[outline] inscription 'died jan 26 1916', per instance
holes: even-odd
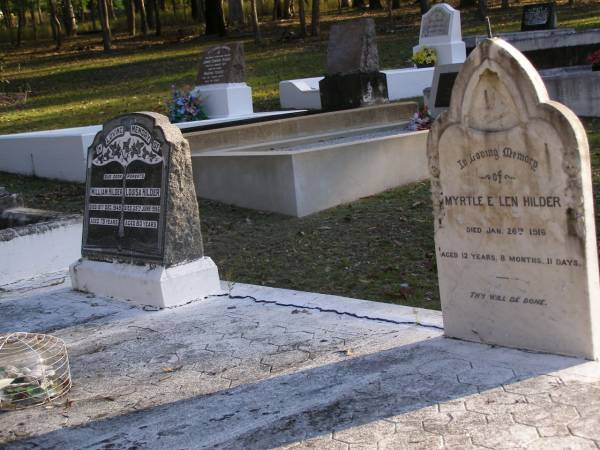
[[[104,125],[102,132],[98,133],[92,145],[88,161],[85,216],[83,244],[83,255],[99,254],[136,257],[152,261],[161,259],[164,239],[165,188],[169,147],[160,129],[154,127],[153,119],[143,115],[130,115],[123,118],[116,118]]]

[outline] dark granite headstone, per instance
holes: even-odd
[[[196,81],[198,85],[202,85],[224,83],[241,83],[245,81],[245,62],[244,57],[243,44],[239,42],[212,46],[203,52],[201,56],[198,74]]]
[[[552,1],[552,3],[535,4],[531,5],[525,5],[523,9],[521,31],[543,30],[550,29],[555,29],[557,25],[556,5]]]
[[[327,53],[326,76],[319,82],[322,108],[326,110],[344,109],[388,102],[386,75],[379,71],[379,63],[374,20],[369,18],[335,25],[331,27]]]
[[[194,189],[189,145],[177,127],[171,124],[165,116],[156,113],[145,112],[125,115],[109,120],[97,135],[88,151],[85,210],[82,249],[82,256],[89,259],[104,261],[116,261],[137,264],[159,264],[167,267],[202,257],[203,253],[197,200]]]

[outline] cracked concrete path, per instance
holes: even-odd
[[[317,294],[245,285],[222,284],[228,294],[168,310],[148,311],[125,302],[93,297],[70,291],[68,276],[62,273],[0,287],[0,331],[48,332],[67,341],[74,385],[68,396],[46,406],[0,413],[0,447],[10,449],[267,449],[391,449],[480,448],[583,449],[600,447],[600,367],[599,363],[444,339],[439,312]]]

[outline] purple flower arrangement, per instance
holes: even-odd
[[[191,121],[203,120],[208,118],[202,108],[202,103],[200,97],[194,94],[192,88],[189,86],[184,86],[178,89],[174,84],[172,87],[172,96],[167,100],[166,104],[169,118],[171,123],[175,123]]]

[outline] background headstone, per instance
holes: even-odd
[[[252,90],[245,82],[245,60],[242,42],[215,45],[208,48],[201,55],[198,73],[196,80],[196,86],[192,93],[201,98],[201,108],[209,119],[227,117],[248,116],[253,115]]]
[[[440,3],[433,6],[427,13],[422,16],[419,40],[419,44],[413,48],[413,54],[417,53],[422,47],[429,47],[435,49],[437,56],[437,64],[441,65],[459,63],[465,62],[466,54],[466,49],[462,38],[460,12],[449,5],[445,3]]]
[[[452,95],[455,82],[459,72],[462,67],[462,63],[455,63],[457,64],[436,65],[434,73],[432,85],[427,104],[430,113],[433,117],[437,117],[442,112],[448,109]]]
[[[239,42],[212,46],[203,52],[200,59],[200,64],[196,81],[198,85],[203,85],[223,83],[241,83],[245,81],[245,61],[243,48],[243,44]]]
[[[369,18],[340,24],[336,24],[331,27],[327,52],[326,75],[319,83],[322,109],[327,110],[345,109],[388,102],[386,75],[379,71],[379,60],[376,39],[375,21]]]
[[[428,148],[435,218],[435,241],[440,293],[446,335],[478,342],[590,358],[599,357],[600,297],[589,149],[584,128],[576,116],[563,105],[550,101],[542,80],[528,60],[511,45],[499,39],[490,39],[480,44],[467,59],[455,83],[450,108],[435,121],[428,138]]]
[[[550,3],[536,4],[530,5],[526,5],[523,7],[521,31],[529,31],[538,30],[555,29],[557,26],[557,21],[556,6],[554,2]]]
[[[70,266],[71,281],[74,289],[93,293],[97,295],[130,300],[139,304],[161,307],[177,306],[221,292],[217,266],[210,258],[204,257],[197,200],[193,180],[190,148],[178,127],[172,125],[166,117],[157,113],[145,112],[124,115],[107,121],[88,150],[85,207],[81,258]]]

